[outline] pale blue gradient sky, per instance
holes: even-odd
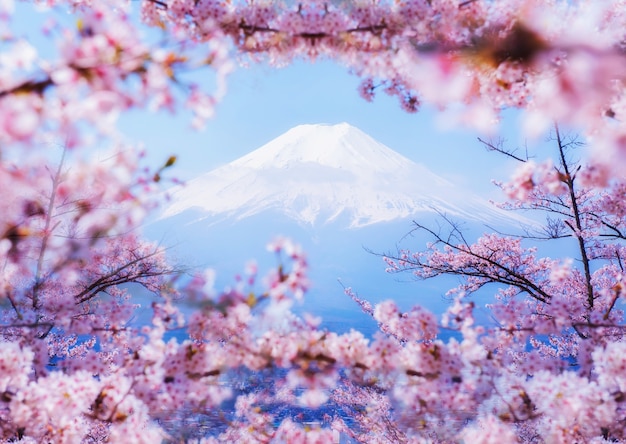
[[[231,161],[257,148],[296,125],[308,123],[334,123],[347,122],[358,127],[376,139],[414,161],[422,163],[439,175],[491,198],[501,199],[502,195],[490,182],[491,178],[506,179],[511,174],[513,164],[501,156],[486,152],[476,139],[478,135],[489,137],[466,128],[450,129],[441,113],[425,105],[417,114],[409,114],[401,110],[397,100],[380,93],[371,104],[361,98],[357,91],[359,79],[345,68],[327,59],[313,63],[300,61],[281,69],[252,64],[249,68],[238,67],[228,80],[228,94],[218,106],[214,117],[202,133],[191,129],[191,115],[185,111],[174,115],[163,112],[155,114],[145,110],[134,111],[121,117],[119,128],[133,141],[143,141],[149,155],[149,163],[157,168],[171,154],[176,154],[180,160],[170,174],[184,180],[191,178]],[[34,14],[32,5],[17,3],[15,29],[18,35],[24,35],[45,55],[51,51],[50,41],[40,35],[39,26],[51,13],[63,23],[73,27],[76,20],[61,9]],[[511,147],[522,146],[526,143],[516,129],[519,120],[516,112],[506,112],[498,132],[491,135],[505,137]],[[212,78],[210,70],[204,70],[192,76],[211,92]],[[147,36],[154,32],[145,30]]]
[[[154,116],[143,111],[123,120],[121,127],[132,139],[144,141],[152,156],[163,157],[170,153],[176,153],[180,158],[174,173],[182,179],[188,179],[235,159],[262,145],[296,125],[307,123],[339,123],[344,121],[358,127],[376,139],[414,161],[422,163],[439,175],[491,197],[500,197],[500,193],[490,182],[491,178],[504,179],[511,173],[511,164],[502,156],[487,152],[477,140],[477,136],[490,137],[467,128],[451,128],[444,122],[445,116],[429,107],[423,107],[417,114],[409,114],[401,110],[396,99],[380,93],[371,104],[361,98],[356,90],[360,80],[345,68],[330,61],[311,63],[300,61],[288,67],[277,69],[261,65],[238,69],[230,76],[227,95],[217,108],[216,116],[208,122],[204,132],[196,132],[190,129],[190,116],[183,113],[175,117],[163,112]],[[504,136],[514,146],[523,146],[525,142],[515,129],[518,118],[514,112],[508,112],[504,116],[499,132],[491,137]],[[205,83],[210,88],[208,79]]]

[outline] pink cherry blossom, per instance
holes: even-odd
[[[624,217],[625,113],[623,36],[626,10],[623,1],[580,2],[408,0],[401,2],[224,2],[216,0],[145,0],[139,4],[53,0],[37,3],[70,11],[72,27],[47,21],[42,29],[52,48],[43,52],[13,31],[15,7],[11,0],[0,0],[0,185],[4,195],[0,202],[0,438],[12,442],[158,442],[164,440],[199,442],[337,442],[345,438],[361,442],[610,442],[623,440],[624,384]],[[502,208],[540,212],[548,221],[517,236],[487,233],[472,242],[451,219],[449,236],[419,224],[433,242],[416,252],[405,249],[384,259],[389,272],[409,272],[423,280],[451,274],[462,280],[447,292],[454,299],[440,318],[418,304],[403,312],[393,300],[372,304],[348,288],[345,293],[378,322],[380,331],[371,339],[356,330],[341,334],[323,329],[318,319],[296,315],[291,308],[305,297],[310,286],[306,254],[295,242],[279,236],[267,246],[280,264],[263,276],[258,265],[249,265],[229,289],[216,289],[214,271],[199,271],[188,277],[168,261],[164,247],[145,240],[137,229],[153,206],[172,157],[154,172],[144,168],[138,149],[120,144],[117,123],[128,110],[191,110],[193,127],[201,128],[225,93],[235,60],[283,65],[298,59],[335,59],[362,79],[358,94],[370,101],[379,90],[396,98],[403,109],[415,113],[424,102],[446,111],[455,121],[489,132],[504,108],[519,108],[526,136],[538,136],[553,128],[556,148],[550,160],[524,161],[503,188],[510,201]],[[559,134],[559,124],[579,129],[591,152],[589,166],[569,155],[578,143]],[[189,70],[211,70],[217,87],[207,92],[181,75]],[[570,243],[571,257],[546,257],[535,241]],[[147,318],[136,324],[138,286],[152,295]],[[163,40],[156,45],[138,22],[157,29]],[[94,143],[111,151],[90,158]],[[63,152],[50,148],[49,140],[64,140]],[[489,323],[478,322],[478,313],[489,313]],[[186,418],[193,426],[175,426]]]

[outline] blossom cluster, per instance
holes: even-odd
[[[346,437],[363,442],[538,442],[612,442],[626,439],[623,316],[625,248],[624,155],[623,33],[626,8],[621,0],[576,2],[416,0],[336,3],[313,0],[286,5],[268,1],[142,0],[141,21],[162,31],[165,44],[151,45],[137,26],[130,3],[115,1],[40,0],[40,7],[70,7],[77,21],[70,28],[47,22],[44,31],[56,50],[44,58],[31,43],[11,33],[13,0],[0,3],[0,184],[4,194],[0,207],[0,439],[9,442],[238,442],[333,442]],[[572,163],[557,129],[558,154],[552,162],[526,162],[504,189],[512,200],[507,208],[546,211],[551,218],[535,238],[572,241],[577,260],[547,258],[518,238],[489,233],[470,244],[454,224],[448,237],[420,225],[435,239],[424,252],[403,251],[386,261],[391,271],[411,271],[424,280],[450,274],[463,278],[441,320],[420,305],[403,312],[392,300],[373,305],[346,291],[381,326],[372,339],[355,330],[340,334],[320,328],[317,319],[293,313],[310,286],[305,253],[291,241],[280,237],[267,246],[281,264],[259,280],[255,264],[226,291],[215,290],[210,270],[187,278],[167,260],[164,249],[137,234],[171,157],[154,173],[141,168],[141,155],[117,141],[116,123],[122,112],[138,108],[193,111],[193,126],[200,127],[224,92],[234,54],[279,64],[298,58],[330,57],[362,76],[361,95],[370,100],[378,88],[399,98],[403,108],[414,112],[423,100],[441,107],[466,105],[458,119],[487,130],[504,107],[522,107],[526,132],[540,134],[555,120],[583,128],[597,154],[594,166]],[[187,69],[208,66],[217,73],[216,90],[210,94],[178,75]],[[494,287],[490,326],[475,322],[473,293]],[[193,430],[180,430],[170,420],[183,417],[194,418]],[[89,157],[89,145],[111,145],[109,154]],[[135,321],[140,303],[148,300],[150,320]],[[50,149],[50,140],[63,140],[63,150]]]
[[[408,111],[416,111],[422,101],[442,107],[464,103],[464,111],[454,119],[487,131],[498,121],[500,109],[512,107],[524,110],[524,127],[529,135],[542,135],[555,120],[584,130],[597,150],[600,163],[618,173],[611,159],[624,157],[624,133],[619,124],[624,118],[623,75],[626,63],[623,54],[623,29],[626,17],[623,1],[539,2],[532,0],[498,1],[415,0],[335,3],[317,0],[310,0],[288,5],[271,1],[235,2],[174,0],[167,2],[145,0],[142,4],[143,15],[147,22],[201,41],[211,41],[226,35],[239,53],[247,54],[254,60],[268,60],[272,63],[283,64],[297,58],[327,57],[344,64],[363,78],[360,93],[370,100],[377,88],[399,98],[401,106]]]
[[[616,174],[623,165],[614,159],[624,157],[624,132],[618,123],[624,120],[623,74],[626,62],[623,55],[623,29],[626,16],[622,0],[602,2],[539,2],[532,0],[498,1],[415,0],[338,3],[310,0],[287,5],[268,1],[223,2],[218,0],[143,0],[140,5],[143,23],[163,30],[169,45],[154,47],[141,35],[129,16],[129,5],[114,1],[91,3],[64,0],[48,0],[46,5],[71,5],[79,15],[76,31],[60,30],[48,25],[48,34],[60,33],[58,58],[53,61],[42,60],[33,45],[8,33],[0,77],[0,100],[4,140],[29,142],[40,122],[56,121],[54,129],[64,132],[73,146],[81,142],[75,120],[84,120],[107,132],[119,113],[135,106],[174,110],[179,100],[195,112],[194,125],[200,127],[225,92],[225,80],[236,53],[280,65],[299,58],[331,57],[363,78],[360,94],[371,99],[377,89],[398,97],[403,108],[415,112],[423,101],[441,107],[464,104],[462,113],[450,112],[452,118],[484,130],[492,129],[502,109],[512,107],[523,109],[526,134],[542,135],[555,120],[582,129],[597,151],[598,164]],[[184,99],[171,86],[182,83],[177,73],[185,69],[209,65],[217,75],[217,90],[208,95],[193,83],[184,88]],[[5,21],[9,21],[13,0],[3,2]]]

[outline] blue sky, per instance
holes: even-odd
[[[216,115],[201,133],[190,130],[190,117],[184,113],[175,117],[164,112],[155,116],[143,111],[122,122],[122,129],[132,138],[144,141],[151,155],[163,157],[170,153],[178,154],[179,161],[173,173],[184,179],[188,179],[239,157],[271,140],[296,125],[307,123],[334,123],[347,122],[358,127],[376,139],[414,161],[422,163],[437,173],[457,183],[496,197],[499,192],[489,183],[492,178],[504,179],[511,173],[510,164],[501,157],[485,151],[476,138],[479,134],[472,130],[460,128],[446,128],[445,115],[425,106],[417,114],[409,114],[401,110],[395,98],[380,94],[371,104],[358,95],[359,78],[349,73],[346,68],[327,60],[314,63],[299,61],[288,67],[279,69],[263,65],[239,68],[229,78],[227,95],[218,106]],[[515,130],[517,116],[510,111],[504,116],[501,134],[515,146],[525,144]],[[210,89],[210,78],[202,82]]]
[[[326,59],[314,63],[299,61],[285,68],[275,68],[262,64],[240,67],[229,77],[227,95],[217,108],[216,116],[208,122],[205,131],[198,132],[191,129],[189,114],[184,112],[173,115],[165,112],[154,114],[142,109],[121,117],[120,128],[133,141],[143,141],[152,165],[158,166],[171,154],[177,154],[179,161],[171,173],[181,179],[189,179],[235,159],[273,139],[294,126],[306,123],[334,123],[347,122],[358,127],[376,139],[414,161],[422,163],[438,174],[488,197],[499,199],[502,194],[489,182],[492,178],[505,179],[511,174],[511,164],[501,157],[486,152],[476,139],[479,134],[471,130],[459,128],[452,129],[445,123],[445,115],[425,105],[417,114],[409,114],[401,110],[396,99],[380,93],[372,103],[368,103],[357,94],[359,78],[349,73],[347,68]],[[30,4],[19,4],[14,28],[24,35],[45,55],[49,50],[49,42],[38,33],[39,25],[50,12],[35,15]],[[526,143],[516,130],[518,118],[516,112],[506,112],[498,134],[506,138],[513,147]],[[209,91],[213,89],[211,72],[205,70],[193,77]],[[58,8],[51,12],[64,23],[73,25],[74,19]]]

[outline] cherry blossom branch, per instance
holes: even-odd
[[[46,89],[54,85],[54,83],[50,77],[48,77],[42,80],[29,80],[8,89],[0,90],[0,99],[10,96],[18,95],[24,93],[30,94],[33,93],[38,95],[42,95]]]
[[[502,147],[502,142],[501,141],[496,144],[484,140],[478,137],[478,141],[484,145],[488,151],[492,151],[500,153],[522,163],[529,161],[528,152],[525,158],[522,158],[516,155],[515,155],[513,151],[507,150]]]
[[[584,270],[587,293],[587,302],[592,310],[595,301],[593,286],[591,280],[590,262],[588,257],[585,239],[583,236],[583,229],[579,207],[574,183],[575,177],[570,171],[565,155],[565,147],[559,131],[559,126],[555,123],[554,126],[560,161],[563,169],[563,180],[567,186],[569,193],[571,207],[575,222],[575,228],[570,225],[569,221],[564,221],[571,229],[578,242],[579,249]]]
[[[150,253],[137,255],[133,254],[135,258],[123,263],[108,273],[100,277],[92,283],[85,287],[85,289],[73,296],[77,304],[83,303],[92,298],[100,292],[107,288],[125,283],[137,282],[140,283],[142,279],[150,277],[163,276],[174,273],[174,269],[166,269],[152,268],[147,260],[161,254],[161,250],[157,248]],[[134,271],[134,265],[140,265],[139,270]],[[121,274],[126,270],[130,272],[127,274]]]
[[[57,191],[61,181],[61,175],[64,163],[67,148],[64,146],[62,153],[56,172],[52,178],[52,186],[45,215],[42,240],[36,267],[35,276],[35,283],[33,289],[33,296],[32,300],[33,308],[37,309],[39,305],[39,299],[38,295],[40,287],[42,284],[42,276],[44,259],[48,242],[53,230],[51,226],[57,193]]]
[[[550,300],[551,296],[521,273],[516,271],[512,268],[508,267],[491,257],[474,252],[472,246],[468,245],[462,247],[442,238],[439,234],[427,227],[414,221],[415,228],[428,232],[435,240],[435,244],[440,243],[449,248],[453,251],[477,260],[477,262],[466,262],[462,264],[439,264],[431,261],[423,262],[415,256],[411,258],[390,257],[395,260],[401,260],[406,263],[408,267],[402,267],[408,269],[423,270],[428,273],[435,272],[435,276],[439,274],[461,275],[482,278],[491,283],[501,283],[514,286],[540,301],[546,303]],[[497,270],[503,273],[490,271]]]

